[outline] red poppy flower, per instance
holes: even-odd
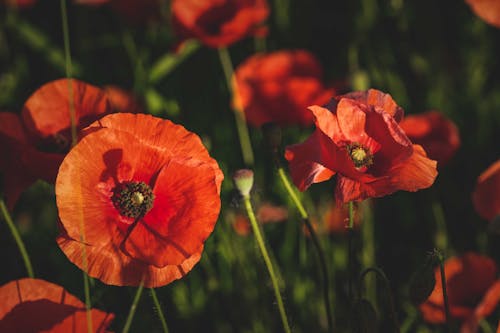
[[[58,244],[71,261],[83,270],[82,254],[84,246],[88,262],[87,273],[105,283],[115,285],[138,285],[143,278],[145,287],[162,286],[185,275],[200,259],[204,242],[214,228],[220,209],[220,188],[223,176],[215,160],[210,157],[199,137],[184,128],[169,121],[141,114],[114,114],[105,117],[91,125],[87,130],[87,134],[68,154],[61,165],[56,184],[56,198],[60,219],[65,232],[58,237]],[[85,230],[84,241],[80,230]]]
[[[474,191],[472,195],[473,205],[480,216],[490,221],[500,214],[500,160],[498,160],[487,168],[479,177]]]
[[[307,126],[313,123],[313,115],[307,110],[307,106],[315,104],[321,105],[327,102],[333,95],[332,90],[324,87],[321,80],[323,75],[321,66],[315,57],[309,52],[302,50],[295,51],[282,51],[265,54],[256,54],[245,61],[236,69],[233,81],[234,97],[233,104],[236,109],[244,112],[248,122],[256,127],[268,122],[273,122],[283,126],[295,124]]]
[[[500,2],[497,0],[466,0],[466,2],[471,8],[475,13],[479,17],[489,24],[500,28]]]
[[[418,115],[411,115],[404,118],[399,125],[405,132],[408,137],[413,143],[421,145],[425,150],[430,158],[438,161],[439,166],[447,163],[454,154],[460,145],[460,139],[458,130],[455,124],[437,111],[429,111]]]
[[[450,315],[454,318],[462,322],[461,333],[470,333],[477,332],[477,325],[479,321],[492,313],[495,309],[500,300],[500,281],[497,277],[497,267],[494,261],[490,258],[473,253],[467,253],[460,257],[454,257],[446,260],[444,267],[446,275],[446,282],[450,311]],[[420,309],[426,322],[438,324],[445,322],[445,312],[442,291],[440,270],[436,267],[435,272],[435,277],[437,282],[433,291],[427,300],[420,305]]]
[[[269,9],[266,0],[207,0],[203,1],[193,0],[173,0],[171,7],[173,27],[182,38],[195,38],[200,40],[204,44],[212,48],[224,47],[244,38],[261,32],[263,23],[269,15]]]
[[[15,203],[25,188],[31,185],[37,179],[36,175],[34,175],[28,170],[20,170],[23,163],[23,157],[22,152],[29,148],[28,139],[20,119],[17,114],[6,112],[0,112],[0,155],[4,157],[0,159],[0,190],[5,198],[7,206],[12,209]]]
[[[24,105],[20,119],[16,114],[8,113],[0,113],[0,144],[9,151],[9,159],[0,164],[0,172],[4,174],[4,182],[6,182],[6,195],[11,207],[17,199],[20,193],[36,179],[41,179],[53,183],[56,177],[59,166],[71,145],[71,126],[69,100],[68,80],[62,79],[44,84],[30,96]],[[76,118],[75,123],[78,130],[88,125],[110,111],[107,98],[103,90],[78,80],[72,80],[72,91]]]
[[[425,151],[420,145],[413,145],[397,123],[402,117],[403,111],[392,99],[389,95],[373,89],[366,92],[357,92],[335,97],[326,107],[314,106],[309,107],[315,118],[316,130],[304,143],[288,146],[285,155],[290,164],[292,179],[301,192],[308,188],[311,184],[327,180],[337,173],[336,198],[338,203],[363,200],[369,197],[379,197],[390,194],[398,190],[414,191],[431,186],[437,174],[436,162],[427,158]]]
[[[59,333],[76,332],[84,333],[88,332],[87,327],[86,308],[84,303],[66,291],[63,287],[38,279],[25,278],[10,282],[0,287],[0,328],[0,332],[46,332]],[[106,332],[115,315],[92,308],[91,313],[93,332]]]

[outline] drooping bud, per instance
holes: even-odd
[[[409,296],[410,300],[414,305],[418,305],[424,302],[431,294],[434,289],[436,282],[435,276],[434,267],[436,263],[436,258],[434,254],[430,254],[427,258],[424,264],[419,267],[410,280],[409,287]]]
[[[243,197],[248,197],[253,186],[254,176],[253,171],[249,169],[241,169],[236,171],[233,175],[233,179],[235,186],[239,192]]]

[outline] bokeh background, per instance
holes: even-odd
[[[474,211],[471,197],[478,175],[500,156],[500,29],[488,25],[475,15],[464,1],[355,0],[351,1],[314,0],[270,0],[271,14],[268,20],[267,50],[305,49],[317,56],[324,69],[324,80],[340,93],[372,87],[389,93],[408,115],[436,109],[457,124],[462,144],[449,163],[439,168],[439,175],[433,187],[416,193],[401,192],[361,204],[362,226],[355,234],[356,271],[373,264],[383,269],[391,283],[399,319],[405,332],[445,332],[442,327],[426,324],[415,307],[408,300],[408,280],[434,247],[443,245],[446,257],[470,251],[486,254],[500,262],[499,236],[488,232],[487,222]],[[193,43],[180,55],[173,54],[178,42],[169,22],[169,3],[165,2],[155,21],[132,19],[108,6],[91,7],[68,1],[68,13],[74,77],[98,86],[115,85],[134,93],[146,112],[171,120],[200,135],[226,176],[222,190],[223,208],[214,232],[207,242],[201,262],[184,278],[157,290],[171,332],[278,332],[282,329],[270,283],[251,234],[245,236],[236,232],[234,226],[245,214],[233,189],[230,174],[243,165],[230,105],[230,96],[216,50]],[[267,201],[285,207],[289,213],[284,221],[262,225],[280,271],[286,308],[295,332],[323,332],[326,326],[317,258],[296,211],[275,173],[261,130],[251,127],[250,131],[256,159],[253,201],[256,207]],[[65,76],[64,48],[59,1],[40,0],[28,8],[14,8],[0,2],[0,110],[20,112],[25,100],[42,84]],[[53,186],[39,181],[23,194],[12,213],[32,260],[36,276],[63,286],[83,300],[83,284],[80,270],[68,261],[55,242],[58,232],[57,211]],[[347,239],[345,233],[324,233],[319,234],[328,260],[335,320],[341,332],[347,327]],[[106,286],[95,279],[91,289],[93,306],[116,314],[111,330],[121,330],[136,288]],[[0,284],[25,276],[23,263],[6,224],[0,222]],[[333,198],[333,181],[314,186],[301,196],[314,221],[320,223]],[[136,332],[160,332],[160,327],[151,299],[144,293],[131,329]],[[256,51],[255,39],[248,38],[229,47],[233,64],[237,66]],[[283,129],[283,145],[302,142],[314,128],[288,127]],[[382,333],[387,319],[383,286],[379,284],[377,308]],[[488,321],[495,328],[500,312],[498,308]]]

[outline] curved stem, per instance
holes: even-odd
[[[321,271],[323,276],[323,295],[328,324],[328,331],[333,333],[333,318],[331,314],[332,313],[329,295],[329,277],[328,270],[324,253],[315,231],[310,222],[309,217],[305,209],[291,185],[282,167],[278,167],[278,173],[281,180],[297,208],[310,234],[320,262]]]
[[[235,117],[237,130],[241,147],[244,162],[246,166],[253,166],[254,162],[254,157],[249,133],[248,129],[242,110],[238,110],[233,107],[232,109]],[[232,77],[234,72],[233,67],[229,53],[227,48],[219,48],[218,51],[220,61],[223,68],[224,73],[228,89],[232,95],[235,93],[232,88]]]
[[[389,310],[390,318],[393,323],[394,328],[394,332],[400,333],[400,328],[399,323],[397,319],[394,303],[393,297],[389,281],[386,276],[384,272],[380,269],[376,267],[369,267],[362,272],[359,279],[359,285],[361,289],[363,279],[364,279],[367,274],[371,272],[376,273],[376,275],[382,279],[388,295],[389,305]]]
[[[291,333],[291,330],[288,321],[283,302],[279,288],[278,280],[275,273],[274,268],[267,250],[265,246],[264,240],[259,228],[250,200],[250,196],[245,196],[243,199],[244,203],[255,237],[264,260],[270,276],[272,283],[280,314],[284,329],[286,333]]]
[[[138,288],[134,297],[134,299],[129,311],[122,333],[127,333],[130,329],[131,324],[141,295],[144,287],[144,281],[142,280]]]
[[[33,270],[30,259],[24,244],[14,223],[9,213],[4,200],[0,198],[0,209],[9,228],[18,247],[23,259],[25,267],[26,267],[27,273],[30,278],[34,278]]]
[[[168,327],[160,304],[158,299],[154,288],[150,288],[150,293],[154,303],[159,317],[162,325],[163,331],[164,333],[168,333]]]

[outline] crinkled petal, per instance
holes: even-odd
[[[349,93],[344,95],[337,96],[336,99],[339,100],[342,98],[347,98],[355,100],[361,103],[371,105],[383,110],[396,120],[396,122],[400,122],[402,119],[404,114],[404,110],[396,104],[396,103],[389,94],[384,93],[376,89],[370,89],[366,91],[361,91]]]
[[[126,286],[139,286],[142,280],[146,288],[154,288],[163,286],[186,275],[200,259],[203,245],[200,246],[199,250],[179,265],[170,265],[160,268],[132,258],[122,252],[119,248],[112,244],[101,247],[85,245],[62,234],[57,239],[58,245],[68,258],[72,262],[81,269],[86,271],[90,276],[96,278],[109,285]],[[83,260],[84,249],[87,256],[87,267],[84,267]]]
[[[319,149],[320,145],[319,140],[319,132],[315,131],[305,142],[287,147],[285,153],[285,157],[289,162],[289,166],[292,179],[294,183],[300,191],[305,191],[311,184],[325,181],[331,178],[336,173],[333,171],[328,169],[314,161],[319,153],[316,149]]]

